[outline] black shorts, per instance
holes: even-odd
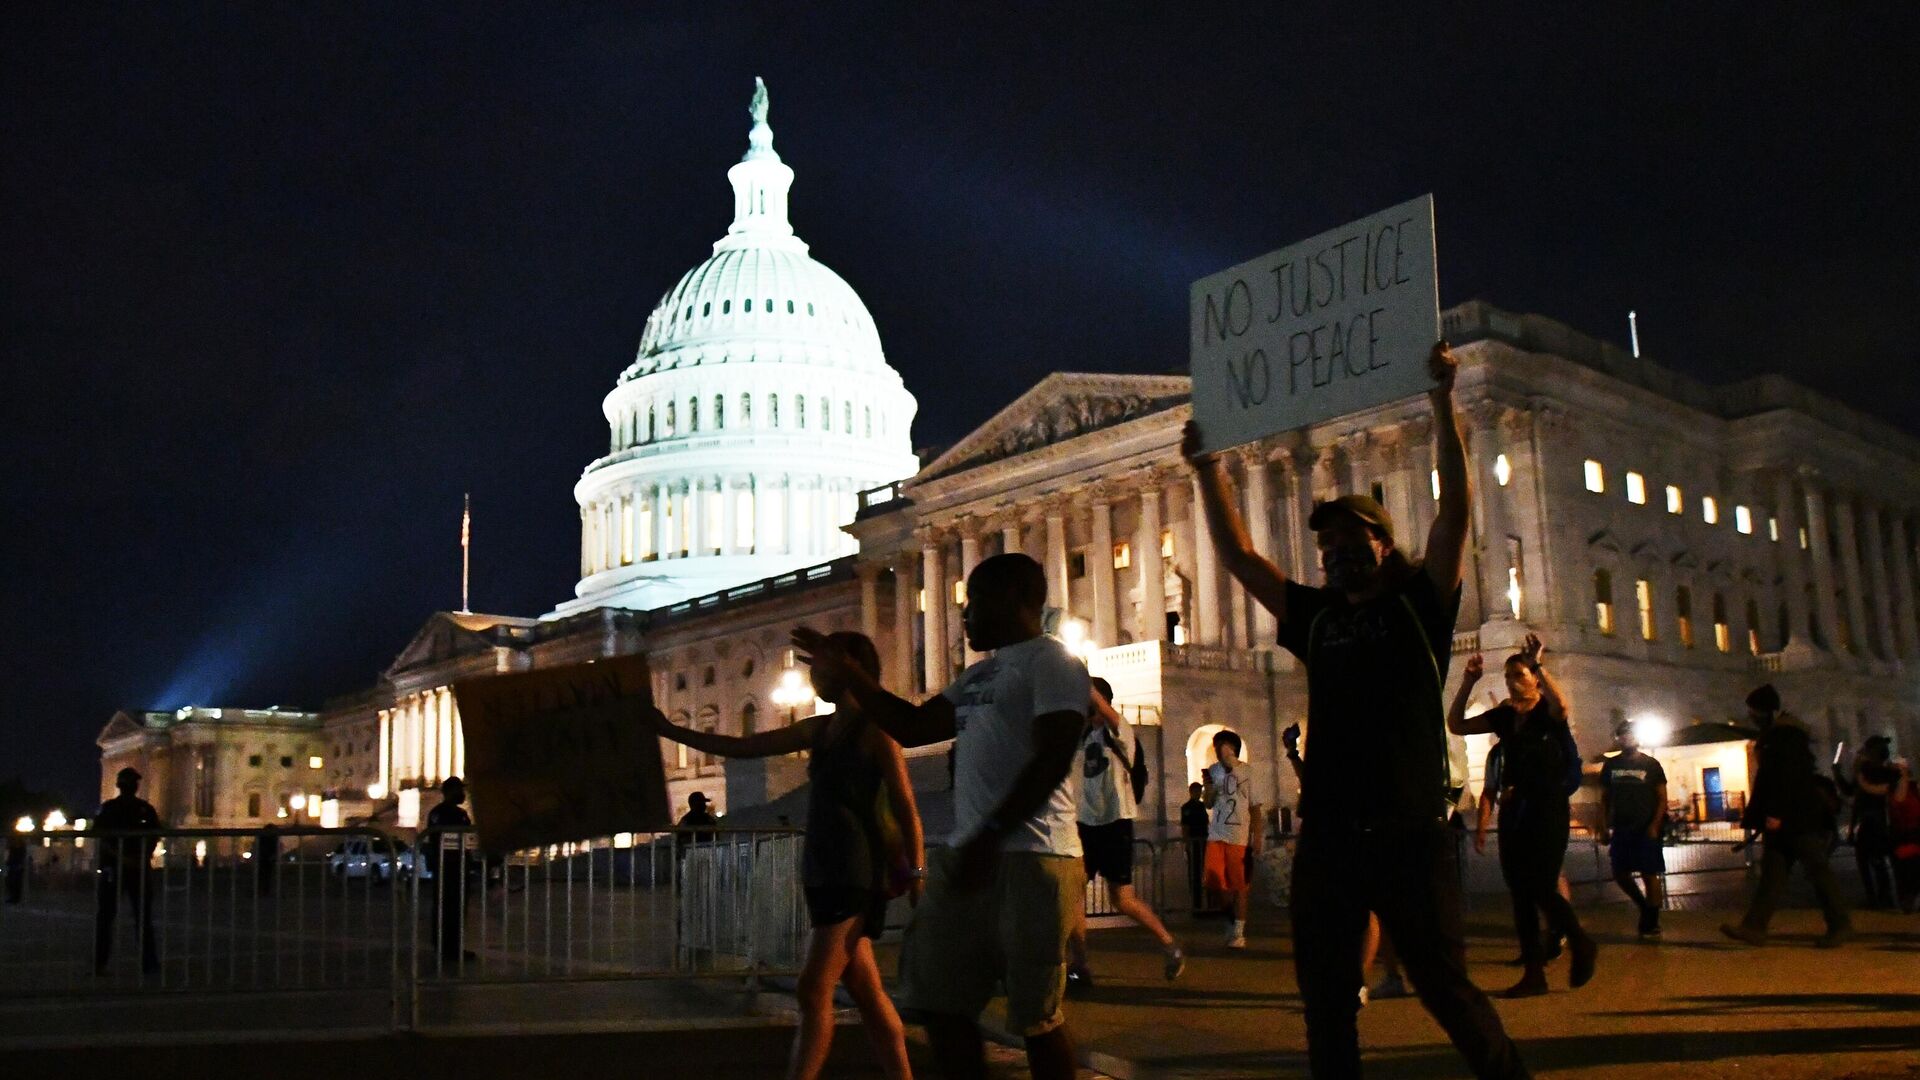
[[[1078,825],[1078,833],[1083,849],[1083,858],[1086,876],[1090,882],[1097,876],[1106,878],[1110,885],[1130,885],[1133,879],[1132,854],[1135,823],[1130,819],[1123,819],[1107,824],[1094,826]]]
[[[869,888],[804,886],[804,897],[812,928],[833,925],[856,916],[862,916],[861,936],[878,939],[884,931],[889,897],[884,891]]]

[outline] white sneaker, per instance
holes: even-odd
[[[1183,950],[1176,943],[1166,947],[1164,951],[1165,957],[1163,972],[1167,981],[1175,981],[1185,971],[1186,959]]]
[[[1247,945],[1244,922],[1234,921],[1229,923],[1226,939],[1226,947],[1233,949],[1245,949]]]
[[[1368,1005],[1370,996],[1368,988],[1363,984],[1358,991],[1358,999],[1359,1007],[1363,1008]]]

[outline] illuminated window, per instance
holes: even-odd
[[[1671,514],[1681,514],[1684,510],[1684,498],[1681,488],[1675,485],[1667,485],[1665,489],[1667,511]]]
[[[1506,593],[1512,617],[1516,619],[1521,618],[1522,602],[1523,596],[1520,581],[1520,573],[1518,567],[1509,567],[1508,572],[1508,584]]]
[[[1499,486],[1507,486],[1511,478],[1512,469],[1508,458],[1504,453],[1496,456],[1494,467],[1494,472],[1496,480]]]
[[[1594,493],[1604,493],[1605,489],[1604,467],[1597,460],[1587,459],[1584,464],[1585,484],[1587,490]],[[1436,494],[1437,492],[1437,471],[1436,473]]]
[[[1440,480],[1438,471],[1435,469],[1430,471],[1430,487],[1432,498],[1437,501],[1440,496]]]
[[[1734,517],[1736,532],[1745,535],[1752,535],[1753,527],[1751,513],[1748,507],[1744,505],[1736,505],[1734,509]]]
[[[1654,615],[1652,584],[1648,579],[1636,579],[1635,594],[1643,640],[1652,641],[1656,639],[1656,629]]]
[[[1131,567],[1131,550],[1130,543],[1124,541],[1114,545],[1113,552],[1113,569],[1126,569]]]
[[[1614,631],[1612,584],[1610,571],[1604,568],[1599,568],[1594,571],[1594,597],[1596,616],[1596,625],[1601,633],[1611,635]]]
[[[1805,527],[1798,527],[1798,539],[1799,547],[1803,550],[1809,549],[1809,543],[1808,532]]]
[[[1643,476],[1636,472],[1628,471],[1626,475],[1626,494],[1630,503],[1643,506],[1646,502],[1646,489]]]
[[[1719,520],[1719,514],[1717,501],[1713,496],[1702,497],[1702,508],[1703,520],[1708,524],[1717,524]]]
[[[1163,559],[1173,558],[1175,546],[1173,533],[1171,529],[1163,529],[1161,533],[1160,542],[1161,555]]]
[[[926,591],[923,587],[916,591],[916,611],[924,613],[926,609]]]
[[[1694,644],[1690,588],[1686,586],[1679,586],[1675,593],[1677,629],[1680,641],[1684,648],[1693,648]]]
[[[1779,543],[1780,535],[1779,523],[1777,517],[1769,516],[1767,520],[1769,540],[1775,543]]]
[[[1715,640],[1716,648],[1721,652],[1726,653],[1731,651],[1731,637],[1724,595],[1716,593],[1712,600]]]
[[[964,605],[966,602],[966,584],[964,580],[957,580],[953,582],[952,591],[952,600],[955,605]]]
[[[321,756],[315,755],[308,758],[308,766],[310,770],[318,770],[322,769],[324,765],[324,761]]]
[[[1757,656],[1762,652],[1760,630],[1760,615],[1757,601],[1753,598],[1749,597],[1746,603],[1747,633],[1747,643],[1750,654]]]

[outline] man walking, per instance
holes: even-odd
[[[142,775],[129,766],[116,774],[117,796],[102,805],[96,816],[95,827],[99,832],[138,832],[146,835],[101,838],[95,860],[98,873],[95,966],[96,975],[106,974],[113,941],[113,927],[119,900],[123,897],[133,905],[135,926],[142,957],[142,972],[149,974],[158,973],[160,966],[152,921],[153,893],[149,862],[158,840],[161,822],[153,806],[136,795]]]
[[[1639,910],[1638,934],[1643,941],[1659,938],[1664,868],[1664,826],[1667,816],[1668,785],[1662,765],[1641,750],[1631,720],[1618,725],[1614,734],[1620,753],[1606,761],[1601,772],[1602,819],[1605,823],[1603,837],[1608,842],[1611,867],[1615,882]],[[1644,883],[1644,892],[1634,879],[1637,874]]]
[[[1274,563],[1253,548],[1217,454],[1202,453],[1199,429],[1190,424],[1183,450],[1196,473],[1211,535],[1228,570],[1279,623],[1279,642],[1305,663],[1308,681],[1308,733],[1315,760],[1303,783],[1300,832],[1291,893],[1297,976],[1305,1006],[1310,1070],[1319,1078],[1359,1076],[1357,1021],[1361,948],[1370,909],[1396,944],[1422,1002],[1480,1077],[1522,1077],[1528,1075],[1491,1004],[1467,977],[1455,841],[1446,828],[1448,757],[1441,698],[1459,603],[1470,503],[1466,458],[1452,401],[1457,360],[1441,341],[1430,356],[1440,494],[1423,565],[1413,565],[1397,545],[1391,519],[1374,499],[1354,494],[1316,505],[1309,518],[1328,586],[1314,588],[1289,580]]]
[[[1761,685],[1746,698],[1750,720],[1761,730],[1756,742],[1757,767],[1754,785],[1742,822],[1745,829],[1764,834],[1761,875],[1743,921],[1721,925],[1724,936],[1754,946],[1766,944],[1769,922],[1783,894],[1794,863],[1802,865],[1822,907],[1827,932],[1814,943],[1821,948],[1835,948],[1854,936],[1850,918],[1842,903],[1828,860],[1834,838],[1835,814],[1818,787],[1808,733],[1798,720],[1782,710],[1780,695],[1771,685]]]
[[[967,578],[963,618],[968,646],[987,655],[940,694],[916,706],[887,692],[826,635],[804,626],[793,631],[793,642],[820,678],[847,687],[868,718],[905,747],[954,739],[953,828],[948,849],[931,851],[926,895],[913,913],[901,953],[898,998],[904,1018],[925,1024],[936,1060],[947,1077],[981,1080],[988,1074],[979,1017],[999,985],[1005,989],[1008,1023],[1023,1035],[1030,1071],[1035,1080],[1071,1080],[1078,1069],[1063,1012],[1067,940],[1083,909],[1084,879],[1071,768],[1086,725],[1090,686],[1086,669],[1062,643],[1041,633],[1048,586],[1042,566],[1024,554],[1006,553],[981,561]]]
[[[1081,744],[1082,783],[1078,809],[1078,827],[1088,884],[1098,876],[1106,878],[1115,908],[1154,936],[1164,953],[1163,973],[1169,981],[1179,978],[1185,967],[1185,954],[1150,906],[1140,899],[1132,885],[1134,820],[1137,808],[1130,767],[1141,751],[1130,727],[1111,705],[1112,686],[1105,679],[1093,678],[1087,733]],[[1069,988],[1090,989],[1094,982],[1088,962],[1087,932],[1083,910],[1070,939]]]

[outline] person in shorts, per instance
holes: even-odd
[[[984,1078],[988,1072],[978,1019],[992,997],[1004,987],[1007,1023],[1023,1036],[1031,1074],[1042,1080],[1073,1080],[1078,1068],[1064,1015],[1068,937],[1081,916],[1085,882],[1071,769],[1085,728],[1090,689],[1086,668],[1059,641],[1041,632],[1048,586],[1042,566],[1025,554],[1007,553],[984,560],[968,575],[963,616],[968,647],[988,654],[940,694],[916,705],[886,692],[828,636],[802,625],[791,639],[816,676],[846,686],[868,719],[905,747],[954,740],[953,829],[946,848],[930,852],[925,896],[912,915],[902,949],[896,998],[906,1019],[926,1025],[934,1059],[947,1077]]]
[[[1258,854],[1264,831],[1257,826],[1262,812],[1253,784],[1253,772],[1239,760],[1244,746],[1238,733],[1224,729],[1214,735],[1212,742],[1217,760],[1204,771],[1203,796],[1211,810],[1206,859],[1202,874],[1206,888],[1220,895],[1232,913],[1225,934],[1227,948],[1246,949],[1245,931],[1249,896],[1248,866]]]
[[[1663,828],[1667,815],[1668,782],[1661,763],[1640,749],[1631,720],[1617,726],[1615,736],[1620,753],[1607,760],[1601,771],[1601,799],[1612,872],[1615,882],[1639,910],[1638,935],[1644,940],[1657,939],[1661,933],[1659,918],[1662,904],[1662,877],[1665,873]],[[1637,874],[1644,883],[1644,892],[1634,879]]]
[[[1163,973],[1168,981],[1177,979],[1186,966],[1184,952],[1150,906],[1138,896],[1132,884],[1134,825],[1137,807],[1129,770],[1141,750],[1130,726],[1111,705],[1112,688],[1104,678],[1093,678],[1087,733],[1081,744],[1081,791],[1078,807],[1078,831],[1084,854],[1086,880],[1090,883],[1098,876],[1106,879],[1115,909],[1155,936],[1164,954]],[[1087,931],[1084,912],[1071,935],[1068,986],[1070,991],[1091,989],[1094,980],[1088,964]]]

